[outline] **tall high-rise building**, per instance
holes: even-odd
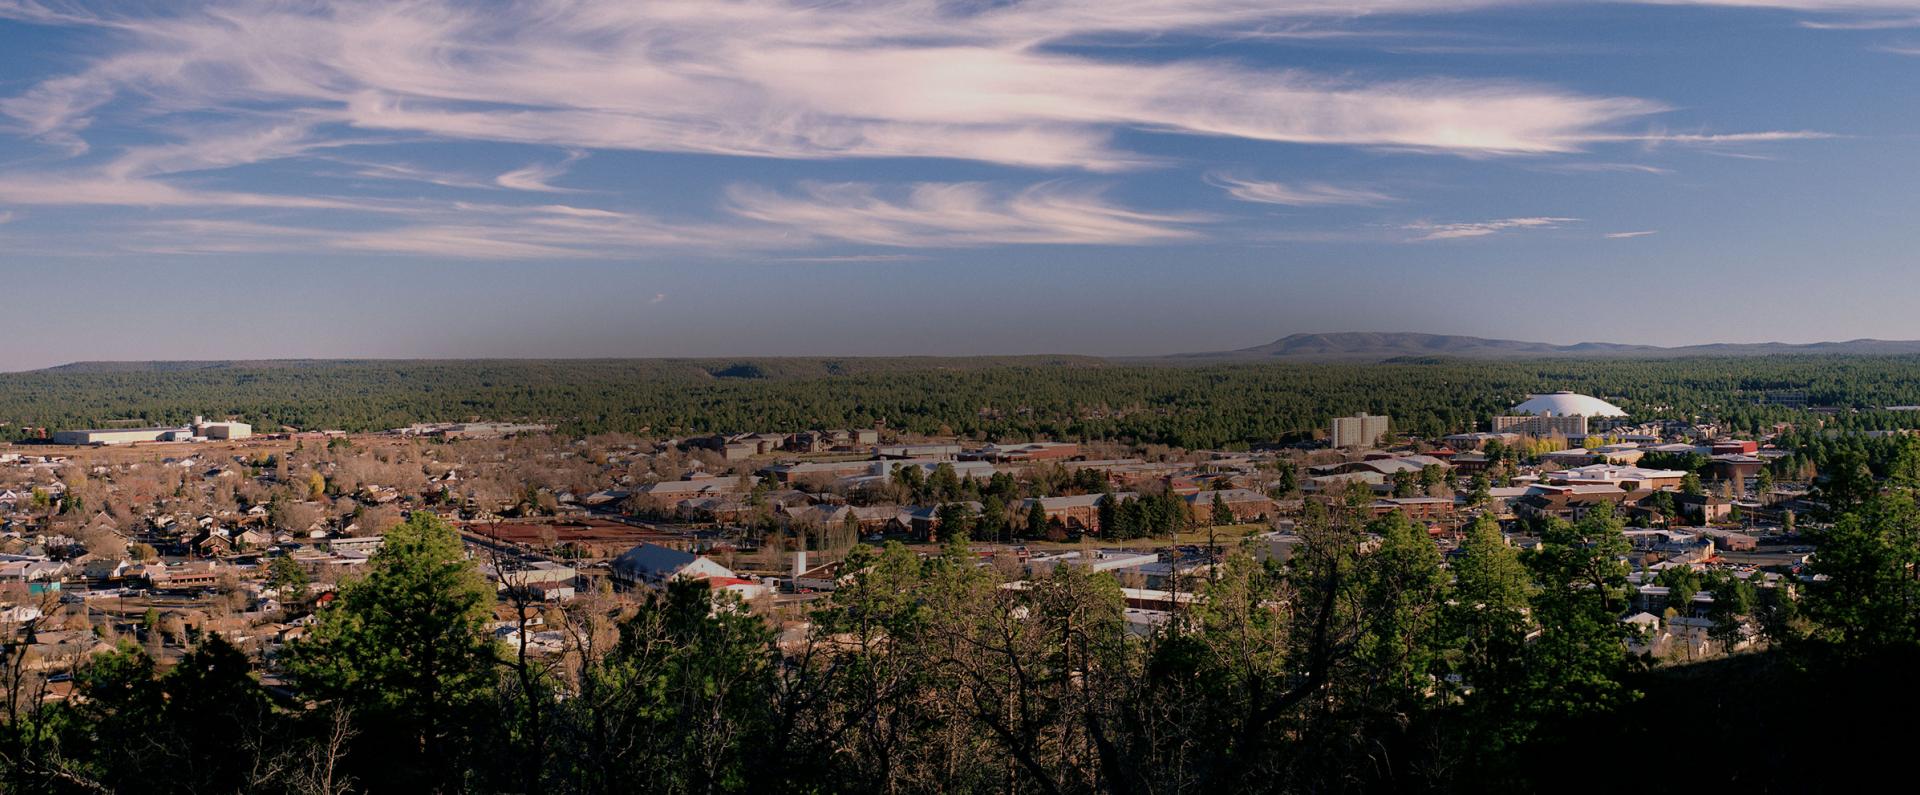
[[[1330,443],[1334,448],[1370,447],[1378,443],[1380,439],[1388,433],[1389,425],[1389,417],[1385,415],[1370,415],[1363,412],[1350,417],[1337,417],[1332,420],[1330,432]]]

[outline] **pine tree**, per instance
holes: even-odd
[[[1033,499],[1026,518],[1027,532],[1030,537],[1042,537],[1047,533],[1048,523],[1048,518],[1044,509],[1038,499]]]
[[[1236,517],[1224,498],[1220,494],[1215,493],[1212,500],[1211,513],[1211,525],[1216,526],[1230,525],[1236,523]]]
[[[368,563],[366,575],[343,586],[333,607],[323,610],[306,638],[287,647],[287,669],[310,695],[350,709],[361,732],[350,755],[355,767],[407,791],[457,789],[473,734],[483,723],[479,710],[492,689],[496,650],[484,627],[495,597],[467,558],[453,529],[431,513],[418,512],[386,534],[386,542]]]

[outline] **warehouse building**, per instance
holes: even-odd
[[[228,440],[249,438],[252,434],[251,425],[243,422],[221,421],[208,422],[197,415],[190,425],[139,428],[89,429],[56,431],[50,440],[56,444],[95,446],[158,442],[187,441],[198,438]]]
[[[178,441],[190,438],[193,434],[189,427],[153,427],[151,428],[91,429],[56,431],[52,436],[53,443],[72,445],[112,445],[162,441]]]

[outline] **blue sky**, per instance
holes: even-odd
[[[1435,0],[1232,0],[471,2],[112,4],[0,0],[0,271],[7,301],[0,370],[89,359],[1064,353],[1141,354],[1251,346],[1294,331],[1415,330],[1546,340],[1656,343],[1920,337],[1910,253],[1919,248],[1920,0],[1752,0],[1590,3]]]

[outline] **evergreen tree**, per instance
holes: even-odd
[[[998,494],[987,494],[981,498],[982,507],[979,522],[979,534],[984,539],[995,541],[1004,540],[1007,536],[1008,519],[1006,504]]]
[[[1495,520],[1483,514],[1468,526],[1453,565],[1454,580],[1445,618],[1447,633],[1458,649],[1451,662],[1468,694],[1462,719],[1465,725],[1459,751],[1470,763],[1480,763],[1527,737],[1527,726],[1512,719],[1520,699],[1524,698],[1526,637],[1530,628],[1531,579],[1516,550],[1505,541]]]
[[[941,504],[937,513],[940,540],[945,541],[957,538],[967,538],[971,536],[974,514],[970,507],[960,501]]]
[[[1528,680],[1523,685],[1526,692],[1515,703],[1526,719],[1558,721],[1619,708],[1636,697],[1622,682],[1627,664],[1624,643],[1629,633],[1622,619],[1627,570],[1624,559],[1630,549],[1617,517],[1597,509],[1576,523],[1550,519],[1541,530],[1541,544],[1526,560],[1540,586],[1530,606],[1541,635],[1527,649]]]
[[[1396,511],[1369,524],[1367,531],[1381,539],[1377,548],[1365,558],[1362,570],[1365,625],[1356,649],[1362,665],[1372,672],[1367,685],[1377,685],[1382,692],[1368,693],[1363,698],[1389,704],[1412,705],[1432,686],[1432,675],[1440,660],[1442,607],[1447,598],[1446,579],[1438,549],[1422,527]]]
[[[1037,498],[1031,504],[1026,518],[1027,534],[1031,537],[1044,537],[1048,530],[1048,518],[1044,509]]]
[[[303,601],[306,597],[310,579],[305,571],[290,556],[275,557],[268,567],[268,586],[277,590],[282,601]]]
[[[480,710],[492,689],[496,647],[484,630],[495,597],[467,558],[453,529],[431,513],[418,512],[386,534],[386,542],[368,563],[365,576],[342,585],[334,605],[322,611],[306,638],[286,648],[288,670],[309,694],[349,709],[362,732],[352,748],[351,761],[367,785],[399,791],[459,790],[481,719]]]
[[[1920,511],[1907,495],[1893,495],[1869,500],[1858,509],[1840,516],[1831,528],[1817,534],[1819,552],[1813,563],[1813,572],[1826,577],[1808,585],[1805,613],[1819,627],[1815,637],[1828,641],[1847,654],[1857,654],[1920,642],[1920,582],[1913,573],[1920,570]]]

